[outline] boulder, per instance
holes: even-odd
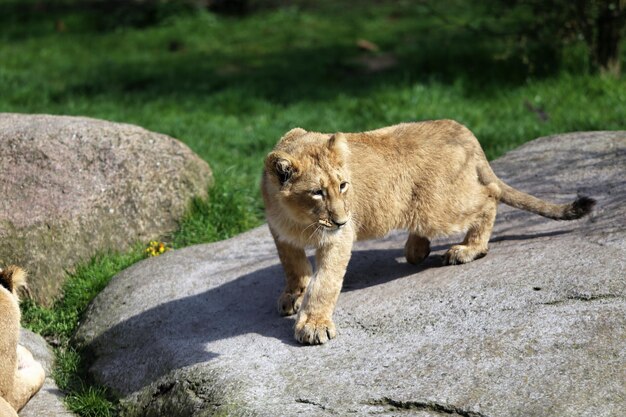
[[[436,242],[431,255],[420,267],[407,264],[402,256],[406,232],[394,232],[385,239],[356,243],[334,317],[339,337],[322,346],[301,346],[293,340],[294,317],[281,318],[276,311],[276,301],[283,287],[282,270],[266,225],[223,242],[185,248],[139,263],[117,275],[90,306],[75,339],[94,358],[89,372],[98,382],[112,388],[122,399],[122,416],[294,415],[389,415],[501,417],[527,416],[618,416],[626,409],[626,349],[626,230],[623,223],[626,216],[626,131],[567,134],[537,139],[495,161],[493,167],[501,178],[522,190],[556,202],[572,201],[578,192],[598,199],[597,209],[588,217],[570,222],[554,221],[501,205],[488,256],[466,265],[442,267],[441,256],[452,239]]]
[[[28,349],[32,353],[34,358],[41,363],[46,373],[46,378],[44,384],[40,390],[26,405],[19,413],[19,417],[72,417],[75,415],[67,410],[63,403],[64,396],[57,386],[52,377],[54,361],[54,354],[44,338],[28,330],[22,329],[19,343]]]
[[[19,264],[30,271],[30,286],[35,300],[48,304],[57,295],[67,271],[77,262],[86,260],[99,251],[123,250],[136,241],[147,241],[175,229],[192,196],[205,196],[212,177],[209,166],[178,140],[131,125],[79,117],[9,114],[0,115],[0,265]]]

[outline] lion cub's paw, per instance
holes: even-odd
[[[483,257],[487,254],[487,250],[478,250],[469,246],[465,245],[453,245],[443,256],[443,265],[451,265],[468,263],[476,259]]]
[[[18,369],[26,368],[31,366],[35,363],[37,363],[29,350],[23,346],[18,344],[16,349],[17,353],[18,365]]]
[[[304,292],[296,293],[291,293],[286,291],[281,294],[278,300],[277,305],[278,310],[281,315],[287,316],[295,314],[299,311],[304,296]]]
[[[300,343],[307,344],[325,344],[327,341],[336,337],[336,329],[334,323],[329,319],[325,319],[315,320],[310,317],[304,320],[298,320],[295,326],[295,337]]]
[[[19,344],[17,347],[18,372],[24,380],[28,380],[35,389],[35,393],[43,384],[45,379],[45,372],[41,364],[37,360],[36,361],[29,350]]]

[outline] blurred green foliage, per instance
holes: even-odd
[[[557,56],[571,44],[580,44],[586,48],[588,67],[593,71],[597,71],[616,76],[620,75],[621,53],[620,46],[626,24],[626,0],[482,0],[487,12],[467,27],[483,32],[487,36],[497,39],[506,39],[512,47],[510,52],[522,55],[528,64],[538,67],[547,64],[541,58],[550,52]],[[437,11],[435,4],[442,4],[439,2],[424,0],[423,4],[430,5],[432,12],[445,18],[445,14]],[[470,2],[458,2],[455,6],[456,11],[463,7],[476,8]],[[450,4],[443,3],[450,10]],[[558,60],[549,64],[559,64]]]

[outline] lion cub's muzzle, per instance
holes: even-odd
[[[319,219],[318,223],[328,229],[338,230],[343,228],[348,222],[348,218],[342,219],[336,219],[330,218],[332,219]]]

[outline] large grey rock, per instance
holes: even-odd
[[[87,259],[98,251],[124,249],[138,240],[145,241],[173,230],[192,196],[205,196],[212,176],[208,164],[195,155],[188,147],[175,139],[131,125],[77,117],[10,114],[0,114],[0,265],[15,263],[27,268],[30,273],[30,286],[35,299],[48,304],[59,291],[64,275],[76,262]]]
[[[122,396],[125,416],[292,415],[383,415],[524,417],[543,416],[619,416],[626,410],[626,220],[626,132],[599,132],[563,135],[538,139],[494,162],[495,171],[512,185],[554,201],[571,201],[577,192],[597,198],[597,210],[589,217],[573,222],[557,222],[502,206],[488,256],[467,265],[440,267],[444,245],[435,246],[433,254],[419,267],[408,265],[403,258],[404,233],[394,233],[385,239],[356,244],[334,318],[340,335],[323,346],[299,346],[293,339],[293,318],[280,318],[274,304],[282,288],[282,272],[266,225],[225,242],[191,247],[142,262],[117,275],[91,306],[75,338],[93,353],[92,376]]]
[[[54,355],[44,338],[23,328],[20,335],[20,344],[27,348],[33,355],[34,358],[41,363],[46,373],[46,378],[44,384],[40,390],[26,405],[19,413],[19,417],[72,417],[75,415],[67,410],[63,403],[64,396],[52,378],[52,374],[54,362]]]

